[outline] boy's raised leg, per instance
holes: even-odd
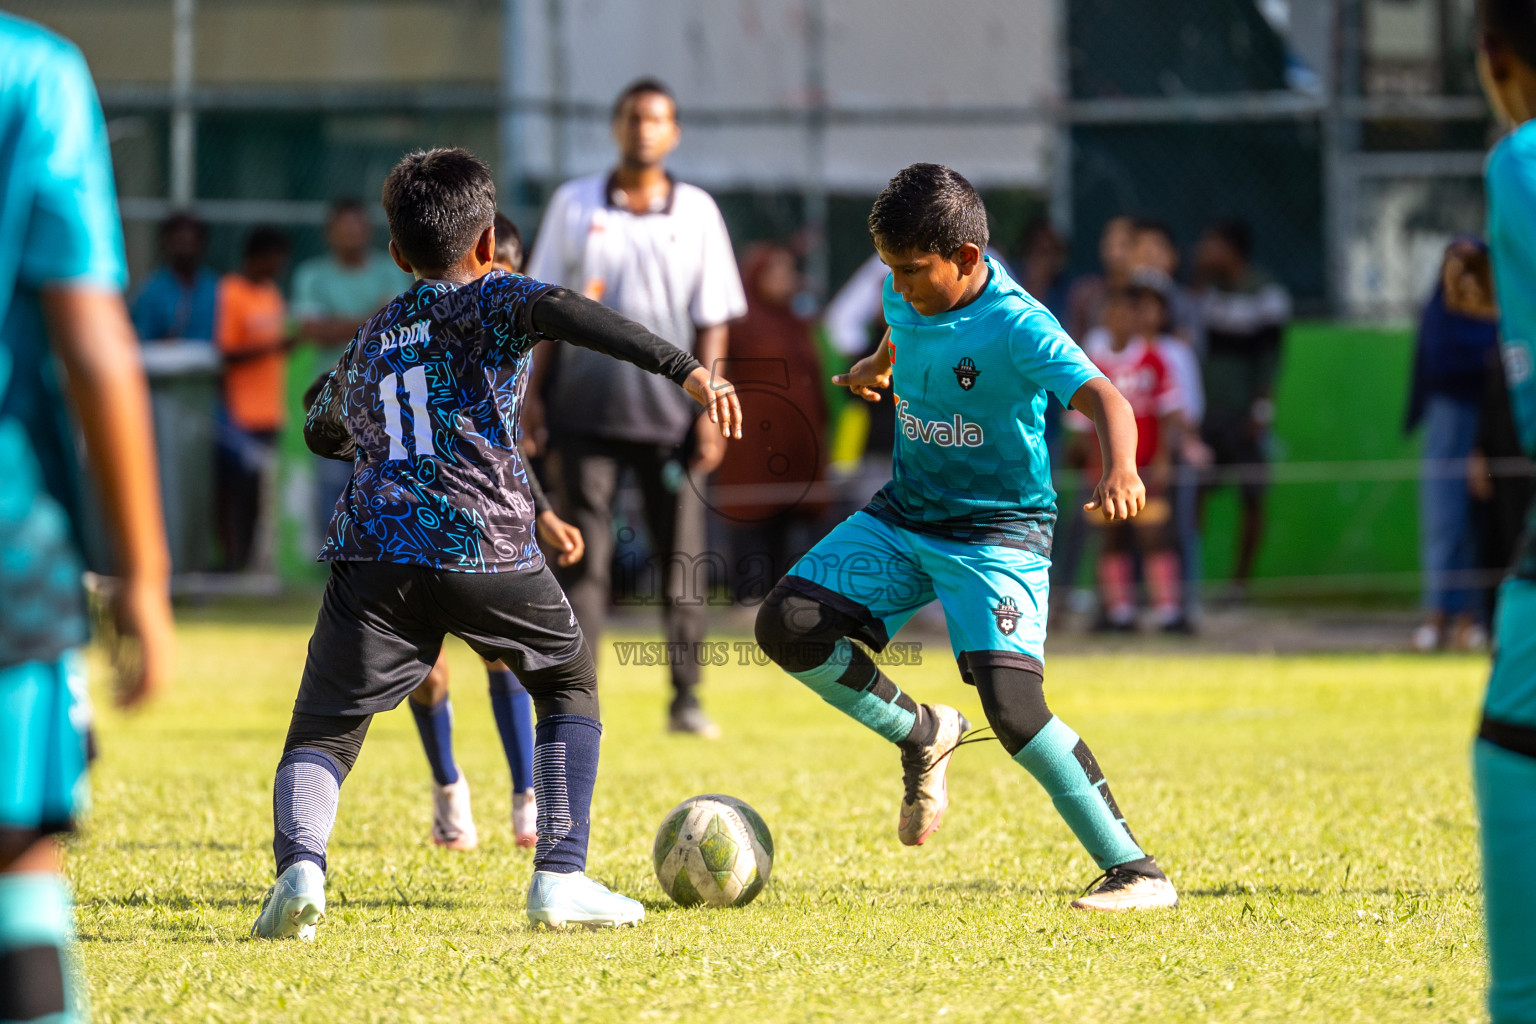
[[[970,724],[956,709],[942,705],[919,705],[878,669],[868,654],[848,638],[862,629],[858,620],[782,583],[771,592],[759,610],[756,625],[757,641],[767,655],[829,704],[900,747],[905,790],[898,818],[898,835],[905,845],[921,845],[939,826],[948,802],[946,776],[951,754]]]

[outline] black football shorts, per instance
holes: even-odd
[[[547,566],[514,573],[462,573],[404,564],[333,561],[294,709],[303,714],[334,716],[366,715],[393,709],[423,682],[436,661],[446,634],[458,636],[485,660],[501,659],[520,677],[565,664],[583,653],[585,641],[565,596]]]

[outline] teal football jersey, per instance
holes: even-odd
[[[1490,154],[1486,168],[1490,254],[1499,309],[1500,342],[1513,413],[1523,450],[1536,456],[1536,121],[1529,121],[1500,141]],[[1486,714],[1501,721],[1536,726],[1536,677],[1529,671],[1530,622],[1520,620],[1531,613],[1530,597],[1521,590],[1501,597],[1496,628],[1497,656],[1485,703]],[[1517,555],[1515,573],[1524,580],[1536,579],[1536,507],[1532,507]]]
[[[1501,140],[1489,155],[1486,170],[1489,245],[1500,315],[1501,343],[1514,415],[1522,447],[1528,454],[1536,455],[1536,121],[1529,121]]]
[[[1513,416],[1523,451],[1536,456],[1536,120],[1522,125],[1499,142],[1489,155],[1485,171],[1488,208],[1488,233],[1495,293],[1499,304],[1500,343]],[[1532,508],[1514,568],[1519,576],[1536,580],[1536,507]]]
[[[1016,547],[1048,555],[1056,516],[1056,499],[1043,427],[1048,392],[1066,405],[1086,381],[1103,376],[1047,310],[1010,277],[1001,264],[987,256],[989,282],[973,302],[960,309],[932,317],[917,314],[886,279],[883,307],[893,350],[892,398],[897,418],[892,480],[873,499],[866,511],[893,525],[936,536]]]
[[[38,25],[0,12],[0,665],[52,660],[87,637],[78,536],[78,497],[74,442],[41,311],[40,289],[51,284],[120,290],[127,276],[106,130],[95,89],[83,58],[75,46]]]

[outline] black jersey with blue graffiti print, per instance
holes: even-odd
[[[422,279],[362,325],[307,413],[306,440],[320,454],[353,460],[351,481],[339,499],[319,555],[320,560],[404,563],[463,572],[513,572],[541,566],[528,473],[516,446],[531,348],[546,335],[609,353],[681,383],[699,364],[692,357],[597,304],[561,288],[497,270],[467,284]]]

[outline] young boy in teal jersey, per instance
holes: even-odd
[[[878,351],[833,380],[869,401],[882,400],[878,390],[891,387],[898,427],[891,483],[802,558],[767,596],[756,621],[757,640],[770,657],[829,703],[899,746],[905,779],[897,830],[902,843],[920,846],[938,827],[947,803],[948,759],[970,725],[955,708],[917,704],[896,686],[853,639],[878,652],[917,610],[936,599],[941,603],[962,678],[976,687],[988,719],[1008,753],[1044,786],[1058,810],[1103,872],[1096,889],[1072,903],[1076,908],[1108,911],[1175,906],[1176,891],[1130,833],[1093,755],[1074,731],[1049,711],[1042,690],[1050,542],[1057,512],[1043,430],[1048,392],[1094,420],[1105,473],[1085,509],[1117,522],[1136,516],[1146,499],[1135,465],[1137,435],[1132,408],[1048,313],[983,252],[988,242],[986,210],[971,183],[946,166],[916,163],[897,174],[876,200],[868,222],[876,250],[891,270],[883,300],[888,333]]]
[[[1536,868],[1536,627],[1536,524],[1529,520],[1513,574],[1501,587],[1494,628],[1495,656],[1474,753],[1474,772],[1480,821],[1490,966],[1489,1011],[1494,1024],[1536,1023],[1536,894],[1529,879]],[[1482,40],[1478,62],[1483,87],[1500,118],[1513,128],[1491,151],[1485,168],[1493,283],[1500,310],[1501,343],[1515,419],[1524,451],[1536,456],[1536,254],[1536,3],[1531,0],[1484,0],[1480,5]]]
[[[87,802],[91,712],[78,653],[89,634],[80,537],[86,520],[74,476],[77,427],[97,483],[97,506],[113,540],[116,626],[137,648],[119,664],[119,704],[137,706],[171,678],[174,642],[168,584],[170,566],[161,513],[147,387],[122,290],[127,275],[106,127],[86,62],[75,46],[41,26],[0,12],[0,1020],[75,1024],[86,1019],[83,982],[71,967],[74,918],[68,887],[61,876],[59,835],[72,831]]]

